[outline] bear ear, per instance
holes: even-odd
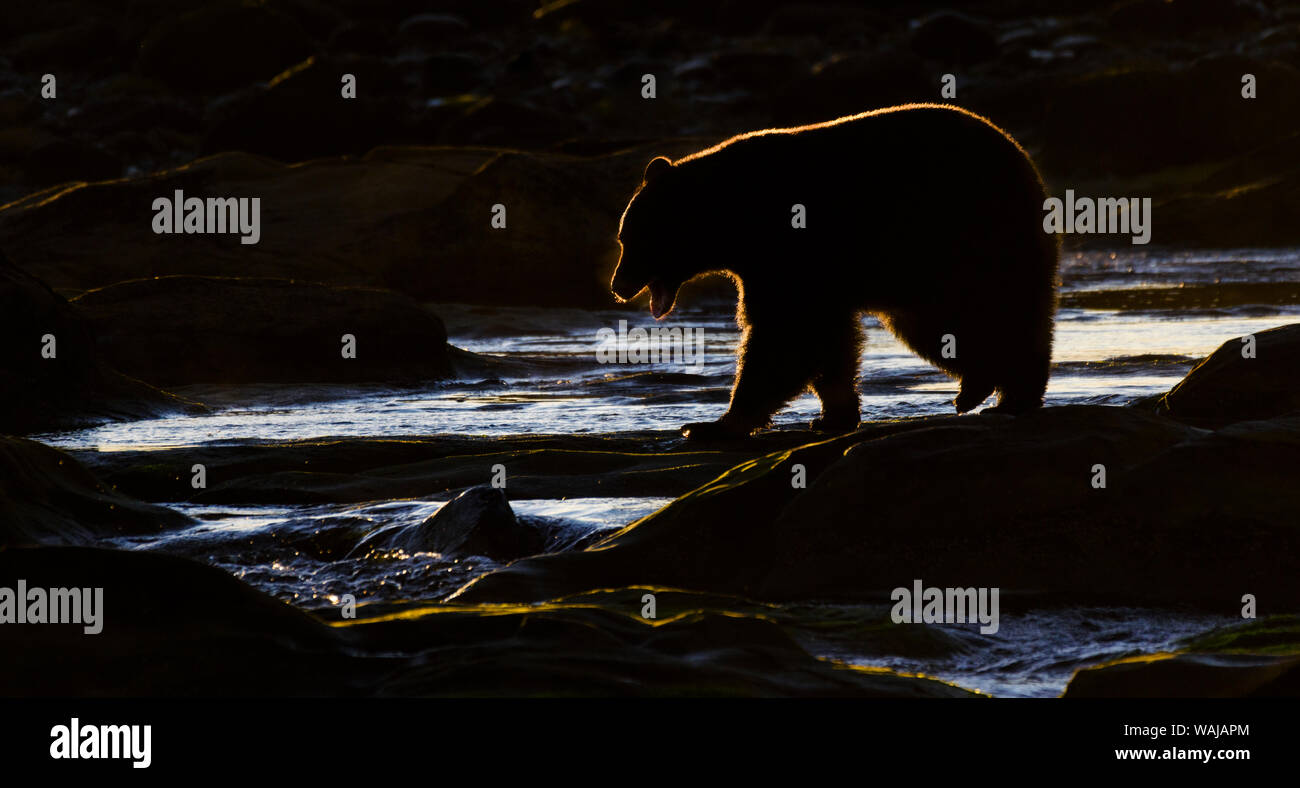
[[[646,183],[650,183],[672,168],[673,164],[670,160],[664,157],[656,157],[647,164],[644,174],[643,179]]]

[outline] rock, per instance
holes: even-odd
[[[404,101],[389,95],[402,81],[401,71],[376,58],[337,58],[324,60],[313,57],[296,65],[269,84],[253,87],[214,106],[209,113],[208,127],[199,152],[207,154],[236,150],[272,157],[287,162],[347,154],[361,155],[382,143],[403,141]],[[343,74],[352,74],[356,79],[356,98],[345,99],[341,96]]]
[[[140,45],[137,69],[145,76],[160,80],[176,91],[184,93],[220,93],[248,86],[255,82],[269,80],[287,68],[311,55],[314,47],[310,36],[291,18],[267,6],[215,3],[184,14],[163,18],[148,34]],[[235,50],[239,57],[230,57]]]
[[[397,42],[400,47],[426,51],[432,51],[445,47],[448,43],[461,39],[471,32],[470,26],[463,18],[453,14],[421,13],[404,19],[397,27]]]
[[[193,501],[211,504],[298,504],[356,502],[401,498],[451,497],[480,484],[490,466],[501,463],[511,469],[510,490],[516,500],[597,494],[608,497],[674,497],[690,491],[734,465],[775,450],[793,448],[814,439],[812,432],[780,431],[756,438],[752,443],[723,448],[685,445],[678,430],[612,435],[542,435],[489,439],[457,435],[262,442],[226,442],[204,448],[204,461],[212,480],[221,479],[193,496]],[[176,500],[174,478],[187,471],[193,461],[190,448],[76,452],[75,456],[111,484],[132,496],[153,501]]]
[[[584,122],[581,117],[527,101],[487,97],[466,107],[463,113],[444,128],[442,136],[444,143],[458,145],[481,145],[530,148],[543,148],[567,138],[578,135],[584,130]]]
[[[1213,434],[1125,407],[1071,406],[1049,408],[1011,420],[995,416],[930,418],[871,425],[854,434],[763,457],[737,467],[584,552],[537,556],[488,574],[452,597],[463,602],[540,600],[593,588],[650,585],[740,594],[762,600],[881,599],[918,578],[938,587],[988,586],[1013,591],[1060,593],[1075,599],[1123,598],[1127,603],[1195,604],[1222,610],[1236,608],[1242,587],[1269,596],[1278,606],[1300,605],[1291,567],[1300,555],[1300,534],[1293,525],[1300,494],[1293,481],[1300,464],[1300,419],[1254,422]],[[791,489],[793,465],[805,466],[808,489]],[[1099,465],[1105,467],[1107,487],[1093,487]]]
[[[431,552],[454,556],[480,555],[499,561],[507,561],[541,552],[545,544],[545,534],[517,520],[502,490],[483,485],[467,489],[417,526],[388,526],[367,535],[357,546],[352,555],[365,555],[377,551],[400,550],[410,554],[418,552]]]
[[[24,35],[6,46],[6,53],[19,70],[38,74],[49,73],[83,73],[97,67],[111,69],[118,67],[117,60],[123,49],[120,32],[117,27],[102,20],[90,18],[84,18],[77,20],[65,20],[72,23],[64,27]]]
[[[221,570],[181,558],[145,552],[72,548],[0,549],[0,586],[14,588],[19,577],[31,588],[103,588],[103,631],[90,637],[78,625],[0,626],[0,696],[240,697],[293,696],[719,696],[978,697],[946,683],[814,658],[774,621],[760,615],[697,608],[654,623],[629,614],[629,599],[590,599],[510,610],[405,603],[372,612],[362,605],[355,620],[329,619],[334,626],[259,592]]]
[[[75,140],[56,139],[33,148],[23,159],[22,166],[25,181],[32,186],[40,187],[80,180],[100,180],[117,177],[122,174],[123,163],[111,154],[95,146]]]
[[[439,318],[405,296],[385,290],[338,287],[284,279],[173,276],[127,281],[81,294],[74,301],[98,336],[97,351],[121,370],[157,385],[176,386],[199,383],[421,382],[448,377],[451,371],[444,326]],[[345,334],[355,339],[355,358],[343,356]]]
[[[484,64],[477,58],[471,55],[450,53],[440,53],[427,56],[420,61],[418,68],[424,93],[431,97],[448,96],[473,92],[483,82],[485,75]]]
[[[912,102],[933,100],[938,90],[938,80],[918,57],[906,51],[885,53],[846,52],[834,54],[818,63],[807,74],[781,89],[773,101],[779,125],[794,125],[825,120],[874,108]]]
[[[911,48],[919,55],[945,64],[970,65],[993,59],[997,55],[998,47],[996,37],[987,24],[982,21],[960,13],[949,11],[942,11],[915,21],[911,39]]]
[[[1214,630],[1190,639],[1175,653],[1123,659],[1078,671],[1067,687],[1064,697],[1300,697],[1300,616],[1282,615],[1246,621]]]
[[[1251,358],[1242,357],[1247,346],[1241,337],[1227,341],[1190,371],[1184,379],[1156,402],[1152,403],[1156,412],[1193,425],[1216,428],[1237,422],[1300,414],[1300,323],[1273,328],[1253,335],[1255,356]]]
[[[177,397],[115,371],[96,350],[93,333],[78,310],[35,278],[10,263],[0,253],[0,331],[7,339],[8,350],[0,360],[0,431],[21,434],[76,427],[119,418],[141,418],[182,411],[193,413],[202,412],[204,407]]]
[[[1123,0],[1114,5],[1106,16],[1107,24],[1115,31],[1146,39],[1157,36],[1204,34],[1211,31],[1236,30],[1252,27],[1262,21],[1261,6],[1240,0]]]
[[[120,494],[104,485],[67,454],[34,441],[0,435],[0,551],[20,545],[67,545],[90,544],[105,537],[153,533],[188,523],[190,519],[169,509],[139,502]]]
[[[1144,65],[1120,69],[1106,69],[1068,79],[1044,96],[1046,103],[1040,129],[1045,143],[1041,165],[1059,173],[1087,173],[1089,178],[1150,172],[1173,166],[1212,162],[1272,145],[1292,135],[1300,122],[1300,71],[1277,61],[1230,54],[1204,56],[1188,66]],[[1103,117],[1117,106],[1141,106],[1147,110],[1122,132]],[[1255,74],[1259,85],[1270,85],[1273,89],[1247,101],[1240,98],[1244,73]],[[1221,204],[1225,195],[1216,195]]]
[[[1064,693],[1064,698],[1185,698],[1300,697],[1300,657],[1183,654],[1133,658],[1082,669],[1075,673]]]

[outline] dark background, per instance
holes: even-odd
[[[262,3],[183,0],[12,3],[0,21],[0,202],[69,180],[113,178],[178,165],[204,154],[237,149],[289,161],[365,152],[380,144],[487,145],[591,154],[678,137],[716,138],[755,128],[815,121],[909,100],[938,100],[941,74],[958,76],[957,103],[992,117],[1030,147],[1055,190],[1099,181],[1116,186],[1106,192],[1185,200],[1186,233],[1162,235],[1165,241],[1208,244],[1287,242],[1269,206],[1283,200],[1295,216],[1300,93],[1300,4],[1233,0],[1012,1],[973,3],[796,3],[773,0],[581,0],[543,4],[526,0],[268,0]],[[1224,219],[1204,198],[1252,185]],[[340,73],[358,76],[359,99],[339,101]],[[58,76],[58,101],[39,99],[39,79],[46,72]],[[1257,75],[1259,99],[1240,98],[1241,74]],[[658,99],[640,99],[640,77],[656,74]]]

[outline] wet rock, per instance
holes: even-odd
[[[0,360],[0,431],[20,434],[78,426],[119,418],[140,418],[171,412],[201,412],[202,406],[182,400],[113,369],[95,347],[93,333],[78,310],[35,278],[0,256],[0,333],[7,337],[9,350]]]
[[[1268,419],[1286,415],[1300,415],[1300,324],[1291,324],[1253,334],[1255,356],[1248,358],[1242,354],[1250,349],[1245,337],[1229,340],[1202,361],[1177,385],[1153,404],[1155,411],[1181,421],[1199,426],[1218,427],[1242,421]]]
[[[736,464],[775,450],[796,447],[816,437],[804,431],[772,432],[749,443],[722,448],[684,445],[679,430],[611,435],[537,435],[485,440],[474,436],[411,436],[401,439],[372,438],[230,443],[205,448],[204,459],[213,483],[193,499],[206,503],[281,504],[360,502],[382,499],[452,496],[481,483],[491,466],[500,463],[511,469],[510,490],[517,500],[597,494],[612,497],[673,497],[689,491]],[[160,449],[147,451],[79,452],[75,455],[108,482],[135,497],[156,501],[175,500],[175,476],[188,468],[192,456],[188,449]]]
[[[432,552],[452,556],[484,556],[502,562],[541,552],[545,544],[544,533],[517,519],[502,490],[488,486],[477,486],[466,490],[417,526],[391,526],[367,535],[357,546],[352,555],[364,555],[376,551],[401,550],[407,553]]]
[[[1125,659],[1077,671],[1063,697],[1300,697],[1300,632],[1295,615],[1267,617],[1221,628],[1192,639],[1177,653]]]
[[[265,6],[216,3],[181,15],[163,18],[147,35],[140,46],[137,69],[145,76],[160,80],[179,93],[222,93],[267,80],[312,54],[314,45],[309,35],[291,17]]]
[[[98,336],[97,351],[119,368],[156,385],[176,386],[196,383],[341,382],[417,382],[448,377],[450,370],[445,330],[439,318],[406,297],[388,290],[338,287],[281,279],[172,276],[123,282],[83,294],[74,301]],[[355,357],[344,357],[345,334],[354,338]]]
[[[998,47],[996,37],[987,23],[967,15],[950,11],[942,11],[919,20],[915,24],[911,37],[911,49],[921,56],[947,64],[968,65],[990,60],[997,55]]]
[[[90,544],[104,537],[152,533],[189,523],[188,518],[164,507],[141,503],[110,489],[67,454],[34,441],[0,435],[0,551],[19,545],[65,545]]]
[[[1300,432],[1295,421],[1261,422],[1213,434],[1127,408],[1073,406],[1047,409],[1021,417],[929,418],[874,425],[847,436],[764,457],[739,466],[585,552],[534,557],[485,576],[454,597],[459,601],[548,599],[583,589],[645,584],[744,594],[758,599],[881,598],[918,578],[941,587],[982,586],[1068,594],[1075,598],[1118,598],[1232,609],[1244,587],[1269,596],[1280,605],[1300,604],[1290,569],[1300,552],[1293,512],[1300,504],[1300,492],[1291,481],[1300,465]],[[809,481],[806,491],[791,488],[794,464],[804,465]],[[1093,486],[1103,465],[1107,487]]]

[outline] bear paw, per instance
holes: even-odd
[[[859,425],[859,419],[857,415],[833,417],[822,416],[810,421],[810,430],[838,433],[844,433],[856,430]]]

